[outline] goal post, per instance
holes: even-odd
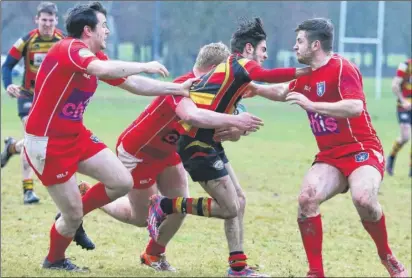
[[[380,100],[382,91],[382,78],[383,56],[383,41],[384,27],[385,5],[385,1],[378,1],[378,13],[377,34],[377,38],[367,37],[347,37],[346,34],[347,10],[347,1],[340,1],[340,12],[339,35],[338,52],[342,55],[344,55],[344,50],[345,44],[371,44],[376,45],[375,70],[375,98]]]

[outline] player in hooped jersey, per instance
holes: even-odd
[[[106,39],[109,33],[106,21],[106,10],[98,1],[90,4],[80,4],[70,10],[66,22],[68,37],[55,44],[49,51],[39,69],[36,79],[33,105],[27,120],[24,144],[24,151],[30,164],[61,212],[61,215],[52,226],[50,233],[50,247],[49,252],[43,263],[43,268],[73,271],[85,271],[65,257],[65,252],[82,220],[83,216],[96,208],[100,207],[126,194],[133,187],[133,180],[130,173],[112,151],[83,125],[83,114],[97,87],[99,79],[135,94],[146,95],[181,95],[188,96],[188,90],[195,79],[190,79],[182,84],[158,81],[148,78],[132,76],[142,72],[168,75],[167,68],[156,62],[145,63],[114,61],[109,61],[102,50],[106,48]],[[76,182],[75,171],[96,178],[100,183],[95,186],[81,198]]]
[[[189,195],[186,173],[176,149],[176,144],[180,133],[175,129],[179,127],[178,122],[182,120],[197,127],[210,128],[229,128],[233,126],[243,131],[255,131],[261,123],[259,119],[247,113],[237,116],[219,113],[204,109],[197,108],[191,99],[179,97],[168,96],[155,98],[131,125],[125,129],[119,137],[116,148],[118,157],[131,172],[134,180],[133,188],[126,197],[120,198],[104,206],[102,210],[120,221],[141,227],[147,227],[148,199],[159,190],[165,196],[172,198],[181,196],[188,197]],[[159,271],[176,271],[167,261],[165,256],[166,246],[182,224],[184,216],[175,214],[164,221],[160,228],[158,240],[151,239],[145,250],[141,255],[141,262]],[[180,83],[192,77],[199,77],[207,73],[214,67],[227,59],[230,54],[228,47],[222,43],[213,43],[203,46],[198,55],[192,72],[178,78],[173,82]],[[91,186],[84,182],[79,185],[81,192],[88,190]]]
[[[221,142],[215,142],[215,129],[196,128],[182,122],[184,133],[178,141],[178,152],[182,159],[184,167],[189,173],[193,181],[197,181],[211,197],[189,198],[181,196],[176,198],[169,198],[157,195],[152,196],[149,211],[148,226],[151,237],[156,239],[159,225],[169,215],[176,214],[190,214],[224,219],[229,252],[228,262],[229,262],[228,276],[241,276],[266,277],[267,275],[256,271],[247,264],[247,258],[243,248],[243,219],[245,208],[245,196],[233,169],[226,156]],[[200,107],[223,113],[231,114],[247,89],[252,80],[274,83],[285,82],[310,72],[310,68],[300,69],[291,68],[265,69],[260,65],[267,59],[266,36],[262,22],[258,17],[241,23],[238,29],[232,36],[231,43],[232,54],[227,60],[205,75],[201,79],[190,91],[190,97]]]
[[[373,127],[367,110],[361,75],[356,66],[341,56],[332,52],[333,38],[333,25],[329,19],[316,18],[304,21],[296,28],[297,36],[294,48],[299,62],[312,67],[312,73],[292,81],[289,86],[277,85],[265,86],[260,84],[254,93],[276,101],[286,101],[298,105],[307,111],[310,126],[316,139],[319,149],[312,166],[304,177],[298,201],[298,223],[309,266],[308,277],[324,277],[322,254],[322,223],[319,208],[320,204],[336,195],[350,190],[353,202],[361,219],[363,226],[375,242],[380,259],[392,277],[408,277],[408,272],[393,254],[389,246],[384,214],[378,200],[378,190],[384,175],[384,160],[382,146]]]
[[[56,4],[49,2],[43,2],[38,5],[35,21],[38,27],[16,41],[10,50],[2,67],[2,75],[3,83],[7,93],[12,97],[17,98],[18,115],[22,122],[24,127],[29,111],[32,105],[35,82],[35,78],[39,67],[48,51],[56,42],[60,41],[63,37],[62,31],[56,28],[58,20],[58,12]],[[24,196],[23,200],[24,204],[29,204],[38,203],[40,200],[34,192],[33,171],[29,165],[22,151],[23,145],[23,139],[17,141],[11,137],[5,139],[5,146],[1,156],[1,167],[3,168],[11,157],[16,154],[21,154],[22,177],[23,191]],[[12,70],[23,57],[24,59],[24,72],[22,85],[13,84],[12,77]]]
[[[399,64],[396,74],[392,81],[392,90],[397,98],[397,114],[400,127],[400,137],[395,140],[390,154],[388,157],[386,170],[389,175],[393,175],[394,173],[395,160],[398,153],[403,146],[409,142],[411,134],[412,109],[412,58],[409,58],[408,60]],[[410,147],[410,161],[409,176],[412,177],[412,150]]]

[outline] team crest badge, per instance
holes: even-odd
[[[100,141],[98,137],[94,135],[91,135],[90,140],[91,138],[92,142],[97,143],[101,142]]]
[[[325,81],[321,81],[323,82],[318,82],[316,83],[317,87],[317,95],[320,97],[322,97],[324,94],[326,90],[326,86]]]
[[[361,152],[355,155],[355,161],[358,162],[363,162],[367,160],[368,160],[369,156],[369,153],[365,152]]]

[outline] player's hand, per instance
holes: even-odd
[[[160,63],[156,61],[150,61],[152,62],[147,62],[145,66],[145,73],[158,74],[163,75],[161,76],[165,77],[169,76],[169,73],[165,66]]]
[[[310,101],[307,97],[300,93],[295,92],[291,92],[286,95],[286,102],[287,102],[292,105],[296,104],[300,106],[305,110],[307,111],[316,112],[314,109],[314,102]]]
[[[14,98],[19,98],[21,96],[20,91],[21,91],[20,86],[14,84],[10,84],[7,88],[6,90],[9,95],[10,96]]]
[[[228,128],[220,128],[215,130],[214,136],[213,138],[215,142],[231,141],[234,142],[238,141],[240,139],[241,135],[245,133],[246,132],[235,127],[230,127]]]
[[[264,126],[263,120],[256,116],[247,112],[245,112],[239,114],[235,116],[236,119],[234,123],[234,126],[239,129],[243,131],[254,132],[258,130],[259,130],[260,126]]]
[[[185,97],[189,97],[190,95],[190,89],[192,88],[193,84],[200,80],[199,78],[189,78],[189,79],[185,81],[185,82],[181,84],[182,88],[182,92],[183,93],[179,94]]]
[[[412,107],[412,103],[411,103],[408,101],[404,99],[403,101],[402,99],[400,104],[402,108],[408,111],[410,111]]]
[[[243,92],[243,98],[251,98],[256,96],[257,94],[257,86],[255,84],[251,83],[246,87],[244,94]]]

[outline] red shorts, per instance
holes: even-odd
[[[24,151],[30,165],[42,183],[46,186],[63,183],[70,179],[77,170],[78,163],[91,157],[107,147],[103,142],[100,142],[98,138],[92,134],[90,130],[85,129],[77,135],[69,137],[44,137],[25,134]]]
[[[375,167],[380,173],[383,180],[384,175],[385,163],[384,158],[382,154],[374,150],[366,150],[359,152],[350,154],[337,158],[332,158],[321,152],[319,152],[316,156],[314,163],[323,162],[335,167],[342,172],[345,177],[348,177],[355,170],[360,167],[365,165],[369,165]]]
[[[134,181],[134,189],[145,189],[149,188],[155,184],[158,176],[161,172],[168,167],[178,165],[181,161],[180,157],[177,152],[173,152],[168,156],[162,159],[153,158],[153,157],[147,154],[142,152],[138,152],[135,156],[125,151],[122,144],[118,143],[116,147],[116,151],[117,155],[120,160],[131,173]]]

